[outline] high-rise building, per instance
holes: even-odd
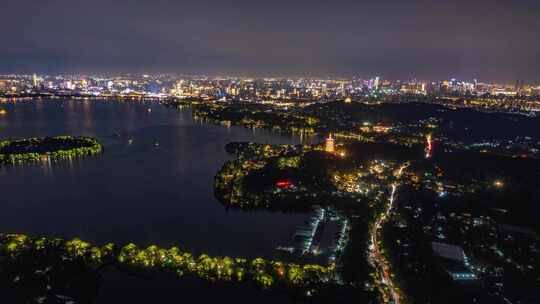
[[[516,90],[517,94],[521,94],[523,90],[524,85],[524,81],[522,80],[517,80],[516,83],[515,88],[515,92]]]
[[[376,77],[375,78],[373,85],[374,89],[377,90],[379,89],[380,77],[378,76]]]

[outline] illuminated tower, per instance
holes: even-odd
[[[328,138],[326,138],[325,143],[325,151],[329,153],[333,153],[335,151],[334,148],[334,139],[331,134],[330,134]]]
[[[427,134],[426,136],[425,159],[426,157],[426,159],[431,157],[433,152],[432,134]]]

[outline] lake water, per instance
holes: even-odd
[[[104,146],[105,152],[101,156],[20,166],[0,167],[1,196],[0,231],[6,233],[23,233],[31,235],[68,238],[77,237],[95,243],[113,242],[120,244],[131,242],[144,246],[151,244],[162,246],[176,245],[198,253],[205,252],[214,255],[253,257],[259,256],[272,257],[276,247],[288,241],[294,233],[294,229],[306,219],[306,215],[277,214],[264,211],[250,212],[228,210],[215,199],[213,193],[213,178],[222,165],[232,157],[224,151],[224,145],[232,141],[253,141],[280,144],[299,143],[299,138],[278,135],[262,130],[254,131],[239,127],[228,128],[193,121],[189,110],[177,110],[155,103],[136,103],[101,101],[45,101],[2,103],[7,115],[0,117],[0,138],[15,138],[62,135],[82,135],[96,137]]]

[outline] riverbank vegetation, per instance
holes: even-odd
[[[14,164],[52,159],[63,159],[98,154],[103,151],[103,147],[98,143],[96,139],[88,137],[60,136],[54,137],[32,138],[23,139],[7,140],[0,140],[0,163]]]
[[[19,234],[5,234],[0,236],[0,257],[15,260],[21,256],[49,254],[53,253],[65,260],[79,260],[95,268],[108,264],[122,265],[136,269],[161,270],[175,273],[179,276],[189,275],[211,281],[241,282],[252,281],[264,289],[274,288],[307,287],[322,284],[333,284],[334,265],[323,266],[315,264],[299,264],[256,258],[252,260],[232,257],[213,257],[206,254],[195,255],[177,247],[163,248],[153,245],[146,248],[140,248],[134,244],[120,246],[110,243],[100,246],[96,246],[76,238],[71,240],[40,238],[34,238]]]

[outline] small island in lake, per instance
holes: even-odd
[[[18,163],[36,161],[46,158],[60,159],[101,153],[103,149],[96,139],[88,137],[60,136],[54,137],[32,138],[25,139],[5,140],[0,140],[0,163]]]

